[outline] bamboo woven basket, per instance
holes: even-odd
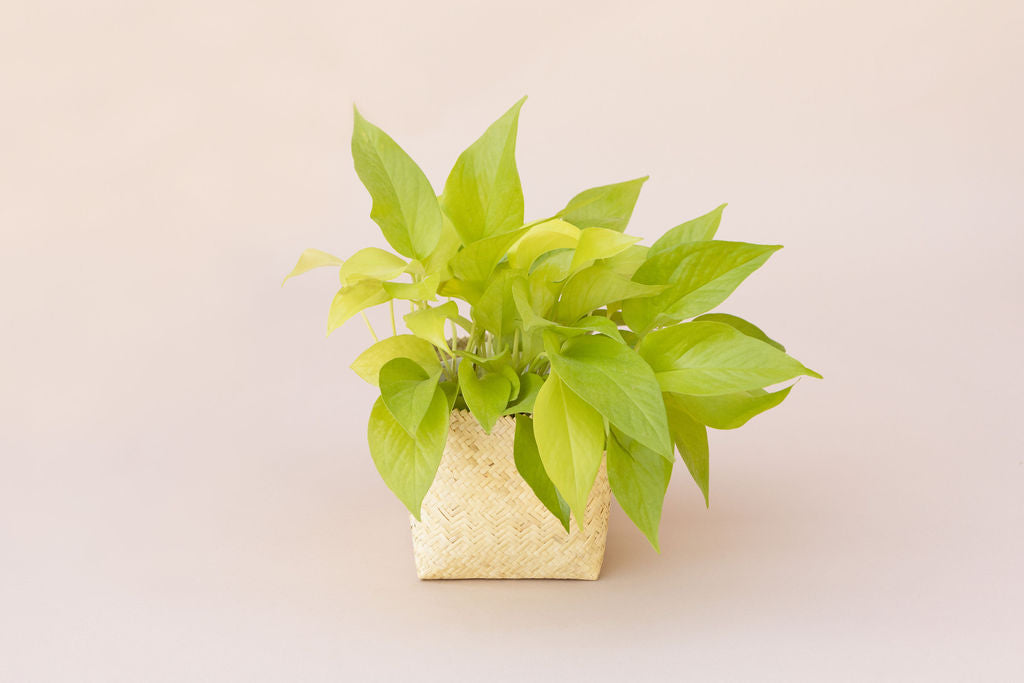
[[[515,469],[513,451],[515,424],[513,417],[502,417],[488,436],[469,411],[452,411],[446,447],[435,479],[423,502],[420,522],[411,517],[413,547],[418,576],[422,579],[502,578],[506,579],[543,578],[596,580],[604,559],[611,493],[603,462],[587,504],[582,532],[573,519],[568,535],[557,519],[547,510]]]

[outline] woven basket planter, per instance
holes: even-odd
[[[604,557],[611,492],[603,462],[587,504],[582,532],[573,519],[568,535],[557,519],[546,509],[515,469],[513,451],[515,424],[513,417],[502,417],[488,436],[468,411],[452,411],[446,447],[435,480],[423,502],[420,521],[411,518],[413,546],[418,576],[422,579],[518,578],[598,579]]]

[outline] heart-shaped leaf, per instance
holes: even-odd
[[[439,373],[430,375],[415,361],[404,357],[390,360],[380,369],[379,384],[383,401],[396,420],[411,436],[415,437],[418,429],[430,405],[434,395]]]
[[[570,508],[559,493],[544,469],[540,456],[534,433],[533,420],[526,415],[517,415],[516,420],[516,427],[514,441],[514,463],[518,472],[531,488],[545,507],[560,521],[567,533],[570,529]]]
[[[460,389],[468,407],[488,435],[508,403],[511,391],[511,384],[507,378],[500,374],[486,374],[483,378],[478,377],[475,367],[469,362],[463,361],[459,363],[458,374]]]

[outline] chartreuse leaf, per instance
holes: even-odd
[[[460,155],[447,180],[440,200],[463,242],[468,245],[480,239],[511,230],[523,224],[524,210],[524,199],[515,159],[515,149],[519,113],[525,96],[485,131],[483,135]]]
[[[473,242],[459,252],[452,260],[451,265],[452,271],[456,276],[465,280],[476,281],[483,281],[489,278],[498,262],[505,256],[511,246],[530,230],[530,228],[523,228]]]
[[[658,531],[665,494],[672,474],[673,464],[658,454],[612,428],[607,443],[607,466],[609,481],[612,491],[624,511],[648,539],[656,551],[660,551],[658,539]]]
[[[521,379],[519,375],[511,365],[499,365],[498,369],[498,373],[505,377],[510,383],[510,390],[506,402],[514,400],[518,395],[521,389]]]
[[[449,266],[451,260],[459,250],[461,242],[449,218],[442,211],[442,226],[441,235],[437,245],[431,253],[422,260],[425,274],[441,273],[443,281],[451,275]]]
[[[683,323],[652,332],[643,339],[637,349],[639,353],[657,373],[658,381],[664,391],[701,396],[709,396],[760,388],[804,375],[820,378],[819,374],[803,366],[800,362],[769,344],[743,334],[731,326],[720,322],[704,321]]]
[[[758,245],[735,242],[710,241],[686,243],[676,248],[652,256],[638,269],[633,278],[636,282],[651,284],[671,284],[668,289],[656,296],[626,301],[623,305],[623,315],[630,328],[642,334],[658,326],[689,318],[704,313],[723,302],[744,279],[762,265],[781,245]]]
[[[514,461],[516,469],[548,510],[560,521],[567,533],[570,529],[570,510],[568,505],[560,495],[544,469],[540,456],[534,433],[533,421],[528,415],[517,415],[516,420],[516,427],[514,441]]]
[[[597,259],[602,259],[614,256],[624,251],[641,239],[611,229],[596,227],[589,227],[582,230],[570,266],[570,271],[576,271]]]
[[[576,247],[581,231],[577,227],[562,220],[554,219],[537,224],[530,228],[508,252],[508,262],[512,269],[528,270],[535,260],[543,254],[557,249],[572,248]]]
[[[339,276],[342,284],[352,284],[362,279],[389,280],[405,272],[409,264],[402,258],[385,250],[373,247],[368,247],[358,251],[343,264],[339,272]]]
[[[414,517],[419,520],[422,501],[430,487],[436,474],[443,452],[448,433],[449,415],[449,405],[445,393],[440,387],[436,387],[430,404],[414,437],[410,436],[389,410],[381,398],[376,401],[370,415],[368,427],[368,439],[371,456],[379,473],[387,485],[403,503]]]
[[[408,358],[400,357],[388,361],[381,369],[379,375],[379,383],[382,399],[390,412],[409,435],[415,437],[419,427],[433,399],[438,382],[439,371],[429,375],[417,362]]]
[[[437,198],[424,173],[396,142],[381,130],[364,119],[358,111],[354,109],[354,128],[351,146],[356,172],[373,199],[370,217],[379,225],[386,240],[399,253],[412,258],[423,259],[434,250],[441,236],[442,218]]]
[[[632,278],[635,273],[642,264],[646,261],[649,251],[649,247],[638,245],[633,245],[617,255],[602,260],[601,262],[615,272],[626,277]]]
[[[734,429],[742,426],[753,417],[778,405],[787,397],[793,386],[789,386],[778,391],[769,393],[761,389],[711,396],[676,395],[677,403],[700,423],[716,429]]]
[[[685,465],[704,496],[706,505],[709,505],[709,451],[706,428],[691,417],[675,395],[665,394],[664,399],[673,441]]]
[[[384,289],[381,282],[376,280],[361,280],[352,285],[342,287],[335,296],[330,307],[328,317],[328,335],[353,316],[365,309],[388,301],[391,297]]]
[[[440,281],[440,276],[437,272],[416,282],[409,283],[395,282],[385,282],[382,287],[394,298],[398,299],[420,301],[432,301],[436,299],[436,294]]]
[[[409,330],[418,337],[425,340],[437,347],[451,352],[445,333],[445,324],[448,319],[458,315],[458,308],[455,303],[450,301],[438,306],[421,309],[405,315],[404,320]]]
[[[471,282],[459,279],[453,278],[442,282],[438,290],[439,294],[446,297],[455,298],[465,301],[475,308],[483,294],[486,283],[482,282]]]
[[[495,423],[500,416],[508,403],[511,391],[511,385],[508,378],[500,374],[487,374],[482,378],[478,377],[476,370],[472,363],[464,360],[459,364],[458,375],[460,389],[468,407],[485,432],[489,434]]]
[[[727,204],[722,204],[711,212],[690,221],[685,222],[668,231],[650,247],[651,255],[664,252],[689,242],[712,240],[721,222],[722,214]]]
[[[512,271],[499,269],[491,279],[473,307],[471,314],[474,321],[481,327],[499,339],[511,333],[516,316],[515,304],[512,298],[512,282],[519,275]]]
[[[781,351],[785,351],[785,347],[780,343],[770,338],[759,328],[755,325],[737,316],[723,313],[708,313],[694,319],[694,322],[703,321],[711,321],[724,323],[730,325],[746,335],[763,341],[773,346]]]
[[[282,286],[288,279],[305,273],[313,269],[326,266],[342,266],[343,260],[337,257],[317,249],[310,248],[303,251],[298,261],[292,271],[286,276],[282,282]]]
[[[546,472],[576,517],[578,527],[582,530],[587,500],[599,469],[604,447],[604,423],[600,414],[562,382],[558,374],[552,372],[541,388],[535,401],[534,430],[541,461]]]
[[[534,412],[535,401],[540,389],[544,383],[544,378],[534,373],[527,373],[521,376],[521,380],[520,389],[515,399],[503,412],[504,416],[519,413],[524,413],[529,414]]]
[[[570,277],[563,287],[556,309],[556,319],[570,323],[592,311],[609,303],[637,297],[648,297],[656,295],[667,289],[669,285],[655,285],[641,284],[616,273],[605,265],[598,263],[583,269]]]
[[[626,227],[631,216],[642,186],[649,177],[645,177],[614,184],[596,187],[583,191],[571,199],[565,208],[555,215],[581,228],[592,227],[600,227],[622,232]]]
[[[414,361],[430,375],[439,371],[439,359],[433,345],[413,335],[403,334],[382,339],[361,353],[350,366],[362,379],[378,387],[380,370],[387,362],[395,358],[404,357]]]
[[[664,405],[657,380],[650,366],[632,349],[605,336],[580,336],[569,339],[560,350],[550,333],[545,333],[545,348],[553,370],[569,388],[606,418],[617,429],[668,459],[672,460],[672,450]]]

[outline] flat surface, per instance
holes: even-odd
[[[700,680],[705,681],[1024,680],[1024,445],[1022,437],[1022,100],[1021,3],[548,3],[244,3],[23,2],[0,10],[0,379],[0,681],[227,681]],[[303,247],[317,247],[345,256],[365,245],[382,245],[348,155],[352,101],[410,151],[438,189],[459,150],[525,92],[518,158],[530,217],[546,216],[581,188],[649,174],[631,229],[648,237],[729,200],[721,237],[787,245],[721,309],[751,318],[827,379],[802,381],[785,404],[739,431],[712,434],[712,507],[706,511],[692,482],[678,475],[670,488],[658,557],[616,508],[604,575],[597,583],[521,582],[420,583],[415,578],[405,513],[376,476],[365,446],[365,422],[373,394],[346,366],[369,339],[357,320],[325,341],[326,311],[337,281],[327,271],[278,287]]]

